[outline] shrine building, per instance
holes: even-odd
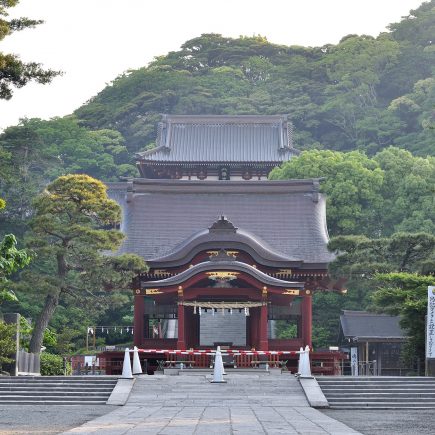
[[[158,127],[156,148],[136,154],[140,177],[125,183],[110,183],[109,194],[122,205],[123,214],[121,230],[127,235],[119,253],[134,253],[144,257],[150,269],[134,281],[134,344],[142,349],[193,350],[216,348],[267,351],[291,351],[312,344],[312,296],[317,291],[343,291],[341,282],[333,281],[328,275],[328,263],[335,258],[327,249],[328,238],[325,196],[319,192],[319,179],[309,179],[273,181],[267,179],[272,169],[297,155],[298,151],[293,146],[291,124],[286,116],[193,116],[163,115]]]

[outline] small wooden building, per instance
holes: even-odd
[[[403,346],[407,339],[406,335],[400,326],[400,317],[383,314],[378,314],[361,311],[356,311],[344,310],[340,318],[340,336],[339,340],[343,347],[346,347],[349,353],[356,355],[357,371],[359,375],[387,375],[394,376],[407,374],[411,369],[404,366],[401,357]]]

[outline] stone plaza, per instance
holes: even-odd
[[[267,374],[248,374],[230,374],[226,375],[227,383],[219,384],[210,383],[211,375],[151,376],[142,376],[137,378],[125,406],[64,433],[73,434],[103,434],[107,435],[136,434],[201,434],[205,433],[228,434],[357,434],[358,432],[310,407],[298,380],[290,374],[275,376]]]

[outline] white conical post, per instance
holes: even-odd
[[[123,366],[122,371],[122,378],[131,379],[133,378],[132,373],[130,357],[130,353],[129,348],[126,348],[125,350]]]
[[[310,363],[309,355],[310,349],[308,345],[307,345],[303,353],[303,355],[301,365],[300,377],[308,378],[312,378]]]
[[[303,355],[304,351],[302,347],[300,347],[298,363],[298,369],[296,375],[300,375],[301,374],[302,364]]]
[[[133,360],[133,375],[139,375],[143,373],[142,371],[142,367],[141,366],[138,352],[138,348],[135,346],[134,345]]]
[[[223,377],[224,371],[222,356],[220,348],[218,345],[215,357],[214,368],[213,379],[212,383],[224,383],[226,382]]]

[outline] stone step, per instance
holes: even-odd
[[[431,397],[426,398],[424,397],[418,397],[418,398],[402,396],[403,397],[384,397],[386,398],[378,397],[367,397],[365,396],[351,397],[345,396],[347,397],[337,397],[331,398],[331,402],[337,403],[342,402],[346,403],[359,402],[363,401],[368,403],[371,402],[379,402],[377,403],[386,402],[414,402],[423,403],[427,402],[435,404],[435,399]]]
[[[21,399],[15,400],[2,400],[0,397],[0,405],[11,405],[15,406],[22,405],[78,405],[82,404],[87,405],[105,405],[107,400],[95,400],[91,401],[71,400],[70,399],[64,400],[45,400],[41,401],[33,400],[26,399],[26,400]]]
[[[435,391],[434,387],[427,388],[415,386],[416,387],[405,387],[401,388],[399,387],[389,388],[375,387],[371,387],[363,388],[365,387],[345,388],[340,388],[340,386],[334,387],[322,387],[322,391],[329,394],[338,391],[352,393],[350,392],[367,393],[371,392],[376,393],[385,391],[386,392],[402,392],[400,391],[409,392],[416,392]]]
[[[395,386],[390,388],[388,387],[384,387],[372,386],[368,387],[360,386],[350,387],[343,388],[340,386],[327,387],[320,385],[323,391],[327,392],[334,391],[345,391],[349,392],[354,391],[362,392],[363,393],[367,391],[377,392],[382,391],[435,391],[435,387],[413,386]]]
[[[416,409],[434,409],[435,405],[429,406],[431,405],[422,405],[418,403],[401,404],[393,403],[388,403],[370,404],[363,402],[355,403],[351,405],[333,404],[330,403],[331,408],[336,409],[344,409],[342,410],[349,409],[347,410],[354,409],[411,409],[409,408]]]
[[[359,377],[330,377],[326,378],[320,377],[317,380],[331,408],[344,409],[378,409],[435,408],[435,378],[415,377],[367,377],[363,378]]]
[[[11,388],[38,388],[42,389],[47,388],[55,388],[53,389],[65,388],[88,389],[86,388],[108,389],[113,389],[116,384],[70,384],[66,383],[60,384],[41,383],[37,384],[31,383],[12,383],[8,384],[2,383],[4,384],[0,384],[0,389]]]
[[[86,402],[96,400],[107,400],[108,396],[104,395],[104,396],[97,395],[97,396],[88,397],[80,395],[72,395],[64,396],[48,395],[44,396],[34,395],[30,396],[19,394],[9,396],[1,394],[0,397],[0,401],[13,401],[24,400],[22,401],[30,400],[38,402],[48,400],[55,401],[60,400],[79,401]]]
[[[318,383],[326,386],[331,385],[344,385],[342,386],[351,385],[349,386],[357,385],[364,385],[368,386],[373,385],[380,385],[388,387],[388,386],[393,385],[431,385],[431,386],[435,385],[435,381],[404,381],[403,382],[399,381],[391,381],[387,382],[375,381],[368,382],[370,381],[326,381],[318,380]]]
[[[411,379],[418,380],[430,380],[435,381],[435,376],[353,376],[343,375],[341,376],[318,376],[317,379],[320,380],[333,380],[337,381],[348,380],[377,380],[381,381],[396,380],[407,380]]]
[[[431,380],[424,381],[415,379],[416,380],[410,380],[402,381],[398,380],[390,381],[325,381],[317,379],[318,384],[329,385],[374,385],[372,384],[381,385],[389,385],[404,384],[402,385],[410,384],[433,385],[435,385],[435,381]]]
[[[33,390],[21,391],[12,390],[10,391],[1,391],[0,394],[1,397],[12,396],[17,396],[15,395],[24,396],[54,396],[75,396],[80,397],[92,396],[109,397],[111,392],[100,392],[78,391],[43,391],[39,390],[37,391]]]
[[[31,385],[38,386],[42,385],[57,386],[88,386],[93,385],[91,386],[111,387],[117,384],[114,382],[102,382],[98,383],[94,382],[39,382],[30,381],[26,382],[0,382],[0,386],[17,385]]]
[[[99,404],[105,404],[107,400],[110,396],[117,382],[118,377],[104,377],[88,376],[64,377],[60,376],[52,377],[38,377],[0,377],[0,404]]]
[[[337,391],[332,393],[327,393],[327,397],[370,397],[402,397],[435,397],[435,391],[417,392],[411,392],[409,393],[404,391],[396,392],[390,393],[392,392],[377,392],[373,393],[373,392],[369,393],[353,392],[350,393],[348,392]]]
[[[41,387],[40,386],[36,387],[31,386],[27,385],[10,385],[6,387],[0,386],[0,393],[3,391],[44,391],[48,390],[53,391],[82,391],[103,392],[101,393],[107,392],[111,392],[114,388],[112,386],[108,387],[82,387],[60,386],[53,387],[48,385],[47,388]]]

